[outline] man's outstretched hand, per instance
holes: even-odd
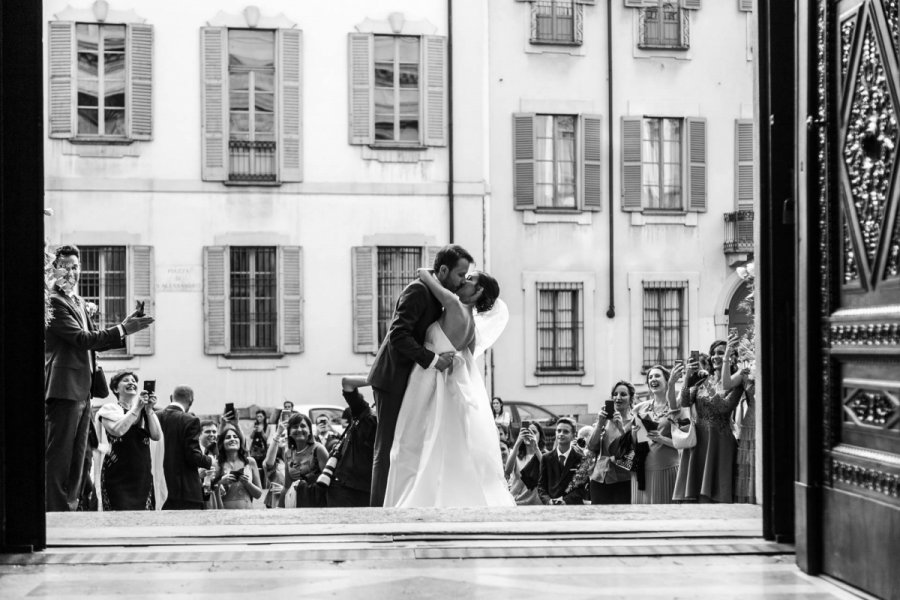
[[[149,316],[139,315],[138,310],[132,313],[121,323],[127,335],[132,334],[147,328],[153,323],[155,319]]]

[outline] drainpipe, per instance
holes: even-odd
[[[453,84],[453,29],[452,6],[453,0],[447,0],[447,84],[448,106],[448,137],[447,141],[448,149],[448,201],[449,223],[449,238],[448,243],[454,243],[455,232],[454,227],[454,196],[455,192],[454,181],[454,136],[453,109],[454,105],[453,98],[454,89]]]
[[[608,5],[607,36],[608,74],[608,121],[609,141],[608,164],[608,184],[609,206],[608,216],[609,232],[609,306],[606,314],[609,319],[615,318],[614,291],[614,210],[615,210],[613,177],[614,169],[613,151],[614,147],[613,136],[613,127],[614,123],[613,112],[613,62],[612,53],[613,49],[612,36],[612,6],[613,0],[609,0]]]

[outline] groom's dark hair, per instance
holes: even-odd
[[[442,248],[437,252],[433,266],[435,273],[439,271],[441,266],[446,265],[449,269],[453,269],[460,259],[466,259],[471,265],[475,262],[473,258],[465,249],[458,245],[454,244],[450,244]]]

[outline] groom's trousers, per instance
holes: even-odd
[[[392,393],[378,388],[373,388],[377,417],[377,426],[374,447],[373,468],[370,498],[370,507],[383,507],[390,462],[390,454],[404,390]]]

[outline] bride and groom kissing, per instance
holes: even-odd
[[[397,507],[515,506],[503,475],[497,434],[489,398],[475,360],[498,338],[509,318],[505,305],[499,298],[499,284],[486,273],[469,270],[474,261],[469,253],[459,245],[447,245],[437,253],[432,270],[419,269],[419,276],[401,292],[391,323],[369,373],[368,382],[373,388],[378,420],[374,451],[370,506]]]

